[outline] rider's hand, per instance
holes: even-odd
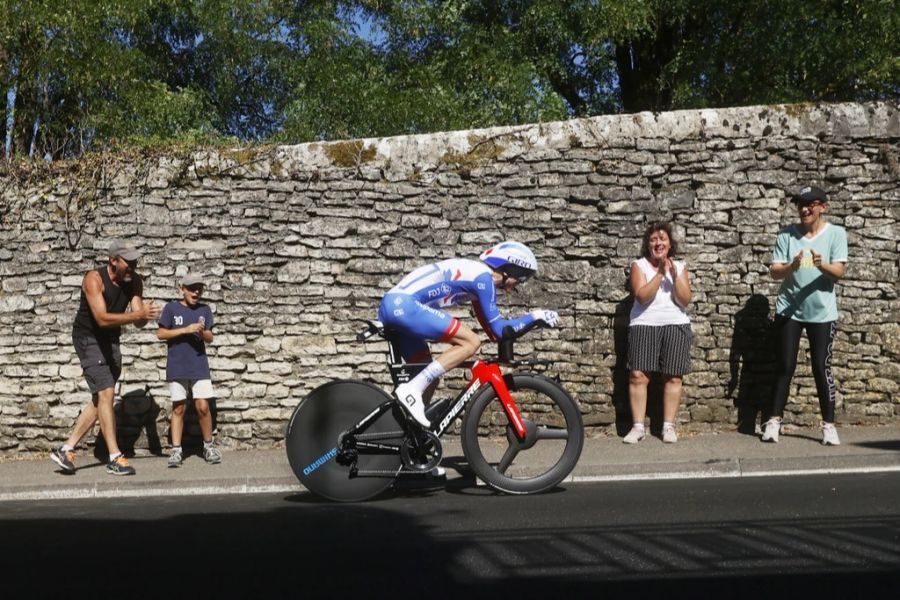
[[[531,315],[534,319],[544,321],[548,326],[554,327],[559,324],[559,316],[557,312],[549,310],[539,309],[531,310]]]

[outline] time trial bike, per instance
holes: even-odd
[[[572,472],[580,456],[584,439],[583,421],[577,403],[556,379],[532,371],[553,364],[547,360],[514,358],[514,341],[545,322],[536,321],[517,332],[507,327],[498,345],[498,356],[463,364],[473,372],[467,387],[452,401],[440,400],[427,405],[426,414],[432,426],[426,430],[406,414],[391,395],[371,383],[358,380],[336,380],[317,387],[295,408],[287,428],[285,443],[290,466],[304,487],[318,496],[335,501],[362,501],[382,493],[400,476],[427,473],[439,465],[443,455],[441,438],[463,414],[459,437],[468,465],[479,479],[496,490],[513,494],[533,494],[554,488]],[[410,380],[429,363],[404,363],[391,333],[379,321],[367,321],[367,328],[357,335],[358,342],[378,336],[387,340],[389,367],[395,387]],[[526,372],[501,373],[501,366],[533,369]]]

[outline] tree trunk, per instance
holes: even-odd
[[[628,40],[616,45],[615,52],[622,104],[624,112],[663,111],[672,109],[673,91],[670,83],[664,75],[666,66],[675,58],[677,33],[670,23],[661,23],[654,35]]]

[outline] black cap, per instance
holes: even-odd
[[[807,186],[800,189],[798,193],[791,198],[791,202],[795,204],[808,204],[818,200],[824,202],[828,202],[828,198],[826,192],[819,187],[811,186]]]

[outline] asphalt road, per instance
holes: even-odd
[[[900,473],[580,484],[537,497],[508,497],[469,486],[406,489],[376,501],[351,505],[326,504],[307,494],[199,496],[7,503],[0,505],[1,596],[5,598],[207,597],[290,598],[406,595],[533,598],[564,594],[576,597],[708,597],[845,597],[871,593],[894,598],[900,588]]]

